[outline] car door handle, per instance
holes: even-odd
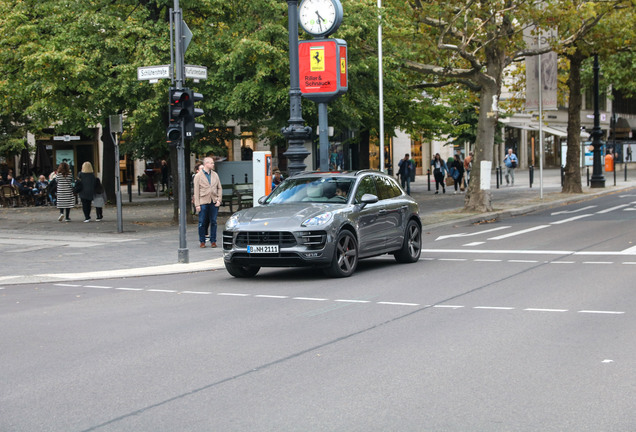
[[[388,213],[388,210],[384,209],[380,210],[379,210],[378,214],[380,215],[384,215]]]

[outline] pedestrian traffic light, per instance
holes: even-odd
[[[197,132],[200,132],[204,130],[204,125],[199,123],[195,121],[196,117],[202,116],[205,112],[200,108],[196,108],[193,103],[195,102],[203,100],[203,95],[199,93],[188,90],[189,97],[185,104],[187,112],[185,119],[184,129],[185,139],[193,139]]]
[[[189,99],[190,98],[187,89],[182,89],[170,88],[169,92],[170,96],[169,124],[167,130],[167,140],[170,146],[177,146],[181,143],[181,139],[183,135],[183,130],[184,120],[188,113],[186,106]]]

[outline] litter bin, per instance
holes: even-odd
[[[607,154],[605,157],[605,172],[613,172],[614,170],[614,159],[612,155],[611,154]]]

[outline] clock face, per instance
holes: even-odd
[[[339,25],[343,14],[338,9],[336,0],[303,0],[299,8],[299,20],[301,25],[306,32],[315,36],[323,36],[334,32]]]

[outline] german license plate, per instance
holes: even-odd
[[[278,245],[248,245],[247,248],[247,252],[250,253],[254,254],[267,253],[278,253],[279,249]]]

